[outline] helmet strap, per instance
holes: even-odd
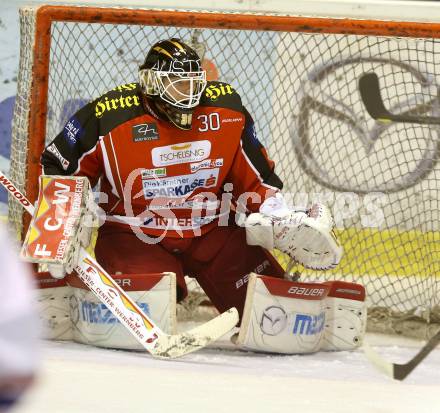
[[[141,99],[144,110],[152,116],[157,119],[161,118],[162,119],[168,121],[178,128],[184,130],[191,130],[193,109],[182,109],[176,108],[164,101],[158,96],[151,97],[141,92],[142,99]]]
[[[145,111],[146,112],[153,116],[154,118],[158,119],[162,116],[160,116],[160,111],[155,104],[154,99],[150,97],[143,93],[141,93],[141,97],[142,105]]]
[[[154,102],[155,106],[162,116],[163,116],[176,127],[183,130],[190,130],[192,125],[192,121],[193,109],[189,109],[183,110],[175,107],[163,101],[158,97],[154,98]]]

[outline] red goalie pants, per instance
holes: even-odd
[[[250,272],[282,277],[284,273],[283,269],[269,252],[260,247],[247,245],[245,229],[237,226],[217,227],[206,234],[199,237],[187,239],[165,238],[158,244],[147,244],[140,240],[130,229],[106,223],[99,231],[95,252],[97,260],[110,274],[121,273],[139,273],[176,272],[178,291],[178,300],[182,299],[188,294],[183,275],[189,275],[197,280],[216,308],[221,312],[235,306],[241,315],[243,311],[247,284],[247,277]]]

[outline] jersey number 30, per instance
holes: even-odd
[[[205,132],[209,130],[218,130],[220,129],[220,125],[219,114],[215,112],[208,115],[203,114],[198,116],[197,119],[200,119],[201,124],[199,127],[199,131],[201,132]]]

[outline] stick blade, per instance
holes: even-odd
[[[440,329],[421,349],[411,360],[404,364],[392,363],[385,360],[374,351],[368,344],[364,342],[363,347],[364,352],[367,358],[376,368],[392,378],[398,380],[404,380],[436,347],[440,342]]]
[[[440,342],[440,329],[425,345],[408,363],[404,364],[394,364],[394,378],[398,380],[403,380],[433,351]]]
[[[392,116],[384,106],[380,91],[379,80],[377,75],[373,72],[369,72],[362,75],[359,80],[359,91],[363,102],[367,111],[372,118],[376,120],[387,121],[391,120]]]
[[[390,362],[383,359],[377,354],[375,350],[374,350],[364,341],[362,348],[366,357],[373,366],[380,371],[389,377],[394,378],[394,365]]]
[[[238,312],[235,308],[231,308],[213,319],[184,333],[173,335],[163,335],[158,339],[154,348],[151,352],[155,357],[170,359],[177,358],[202,348],[213,342],[227,333],[236,326],[239,320]]]
[[[381,94],[378,76],[373,72],[369,72],[361,75],[358,82],[359,90],[362,100],[367,111],[372,118],[383,123],[398,122],[402,122],[431,125],[436,125],[440,124],[440,117],[436,116],[427,116],[417,112],[417,105],[411,110],[398,114],[391,113],[385,106]],[[426,107],[423,111],[426,112]],[[418,105],[421,107],[425,105]],[[440,93],[439,89],[437,93]]]

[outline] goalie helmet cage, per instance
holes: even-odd
[[[41,6],[21,9],[21,45],[17,95],[14,115],[10,174],[12,179],[33,201],[36,197],[40,155],[46,143],[55,137],[69,118],[81,105],[118,85],[137,81],[137,68],[152,43],[164,38],[177,37],[193,45],[201,54],[211,76],[217,75],[237,89],[256,122],[257,134],[275,161],[290,203],[303,207],[319,195],[332,208],[345,255],[337,269],[317,274],[306,272],[304,278],[351,280],[365,285],[369,295],[369,328],[418,336],[431,335],[438,320],[440,241],[438,188],[440,175],[439,157],[440,125],[375,121],[368,115],[358,90],[358,79],[365,73],[374,72],[378,76],[384,105],[392,112],[434,117],[440,116],[438,89],[440,78],[440,24],[409,22],[323,18],[215,12],[195,12],[73,6]],[[21,209],[12,201],[9,206],[10,219],[21,233],[26,225]],[[117,104],[97,106],[96,117],[100,110],[117,110]]]

